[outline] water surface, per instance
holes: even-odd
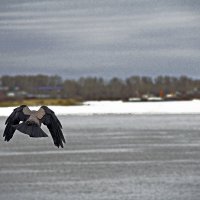
[[[12,140],[8,143],[3,141],[2,136],[0,142],[0,199],[5,200],[19,200],[23,199],[30,200],[38,199],[49,200],[53,199],[84,200],[153,200],[157,199],[162,200],[174,199],[179,200],[200,200],[200,131],[200,115],[127,115],[107,115],[103,115],[90,115],[81,116],[75,115],[63,116],[58,117],[63,125],[63,129],[67,142],[64,149],[58,149],[54,147],[51,137],[39,139],[31,138],[17,131]],[[1,125],[0,129],[3,133],[5,117],[1,117],[0,120]],[[48,133],[48,131],[44,126],[44,130]]]

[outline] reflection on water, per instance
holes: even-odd
[[[67,142],[64,149],[57,149],[54,145],[51,137],[39,139],[31,138],[17,131],[12,140],[8,143],[4,142],[2,137],[0,141],[0,199],[21,199],[63,199],[73,200],[78,199],[82,200],[111,199],[115,200],[130,199],[142,200],[167,199],[186,200],[190,199],[195,200],[199,200],[200,170],[200,115],[105,115],[75,116],[60,116]],[[5,118],[1,117],[0,120],[1,125],[0,129],[3,133]],[[44,130],[50,135],[48,131],[44,126]]]

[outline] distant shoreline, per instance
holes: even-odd
[[[75,99],[24,99],[22,100],[6,100],[0,101],[0,107],[16,107],[20,105],[35,106],[47,105],[48,106],[72,106],[83,105],[84,103]],[[196,99],[193,99],[155,99],[141,100],[143,99],[138,100],[134,99],[135,100],[122,101],[124,100],[119,100],[117,101],[121,101],[125,103],[135,103],[160,102],[176,102],[191,101]],[[94,102],[104,102],[108,101],[112,102],[116,102],[117,100],[99,100],[94,100]],[[84,101],[87,102],[93,102],[92,100],[90,101]],[[199,100],[198,98],[197,100]]]
[[[51,105],[56,106],[54,105],[60,106],[64,106],[79,105],[82,103],[74,99],[24,99],[22,100],[8,100],[0,101],[0,107],[12,107],[21,105],[34,106],[47,105]]]

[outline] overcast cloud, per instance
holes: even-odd
[[[185,75],[200,78],[200,0],[90,0],[0,0],[0,75],[9,74],[37,74],[41,73],[52,74],[57,74],[67,78],[77,78],[81,76],[126,77],[133,75],[146,75],[150,76],[165,75],[172,75],[176,76]]]

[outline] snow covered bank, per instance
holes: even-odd
[[[58,115],[80,115],[103,114],[200,114],[200,100],[194,100],[192,101],[182,101],[160,102],[133,102],[111,101],[92,101],[84,102],[84,104],[79,106],[48,106]],[[0,116],[7,116],[12,112],[14,108],[12,107],[8,107],[6,108],[0,108]],[[34,110],[35,109],[36,110],[40,107],[29,107]]]

